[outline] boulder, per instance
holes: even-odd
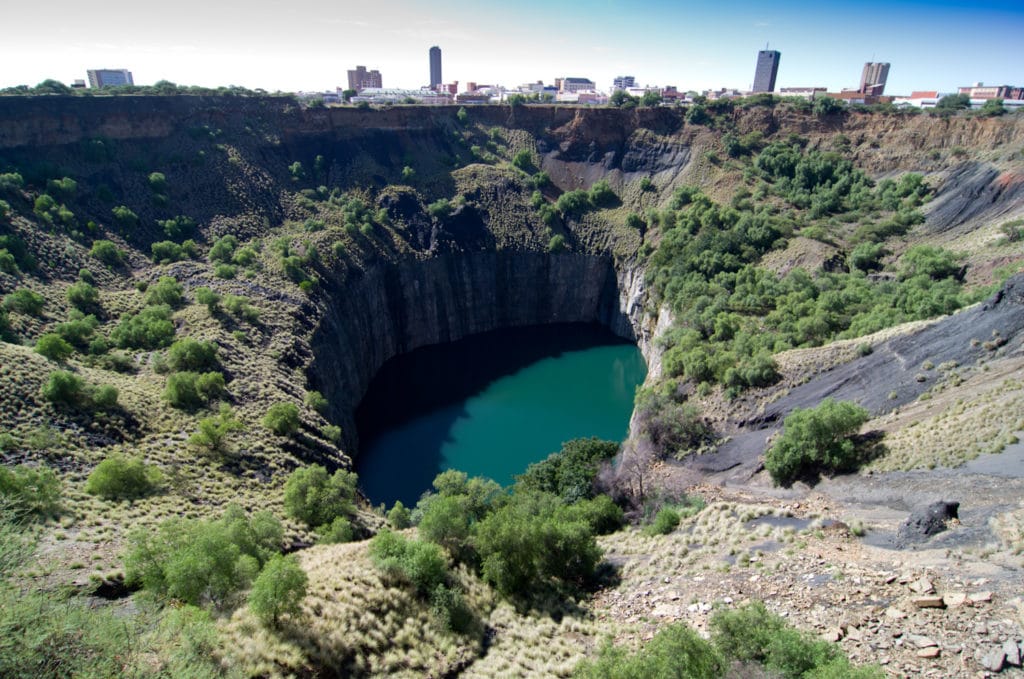
[[[896,542],[900,546],[921,542],[947,529],[947,521],[958,518],[959,502],[949,501],[939,501],[915,510],[898,528]]]

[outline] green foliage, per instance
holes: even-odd
[[[174,277],[162,276],[158,281],[148,287],[145,298],[146,304],[152,306],[165,305],[173,309],[180,307],[184,303],[183,288]]]
[[[568,216],[577,216],[581,215],[594,207],[591,201],[591,193],[580,189],[563,193],[558,199],[556,203],[557,210],[562,214]]]
[[[665,507],[658,512],[654,520],[645,530],[649,535],[664,535],[673,532],[679,525],[681,518],[680,514],[674,509],[670,507]]]
[[[355,531],[351,521],[347,518],[339,515],[328,524],[317,527],[317,532],[319,536],[318,543],[323,544],[329,544],[346,543],[352,541],[355,536]]]
[[[145,464],[140,458],[132,458],[119,453],[113,453],[98,464],[90,474],[85,485],[85,492],[96,495],[108,500],[131,500],[141,498],[156,492],[162,483],[163,475],[157,467]]]
[[[219,370],[221,366],[218,357],[217,344],[211,341],[202,341],[189,338],[184,338],[174,342],[167,351],[167,362],[170,369],[174,371],[191,371],[198,372]]]
[[[262,421],[265,427],[280,436],[288,436],[297,432],[300,424],[298,408],[294,404],[282,402],[271,405],[264,417]]]
[[[111,340],[117,347],[150,350],[159,349],[167,346],[172,342],[175,332],[174,324],[171,320],[171,307],[166,305],[148,306],[135,315],[122,318],[117,327],[112,330],[110,336]]]
[[[3,309],[31,316],[38,316],[42,310],[45,304],[45,298],[41,295],[24,287],[6,295],[3,299]]]
[[[329,404],[327,399],[318,391],[308,391],[303,399],[306,405],[319,413],[323,414],[327,411]]]
[[[411,526],[411,512],[399,499],[395,503],[387,513],[386,518],[389,526],[395,530],[401,530]]]
[[[95,340],[95,333],[99,325],[98,319],[93,315],[83,315],[81,311],[73,310],[69,315],[69,321],[58,323],[54,328],[54,332],[74,347],[80,350],[87,350]]]
[[[1001,116],[1007,112],[1004,106],[1004,100],[997,98],[987,100],[979,110],[979,114],[985,116]]]
[[[219,310],[221,300],[221,296],[208,287],[199,287],[194,290],[194,296],[197,303],[205,305],[211,315],[216,314]]]
[[[776,483],[788,485],[801,476],[810,473],[847,471],[855,467],[860,462],[853,443],[848,437],[856,433],[870,417],[868,411],[853,403],[827,398],[815,408],[793,410],[785,419],[783,432],[765,455],[765,466]]]
[[[167,383],[162,397],[173,407],[186,410],[194,410],[204,406],[214,399],[222,397],[226,392],[225,380],[222,374],[218,372],[199,373],[191,371],[175,372],[168,376]]]
[[[148,183],[152,191],[159,194],[165,193],[167,188],[167,183],[165,175],[160,172],[152,172],[148,177]]]
[[[160,264],[166,264],[197,257],[198,251],[195,242],[191,240],[187,240],[180,245],[173,241],[168,240],[154,243],[151,246],[151,254],[154,262]]]
[[[130,228],[138,225],[139,219],[137,215],[127,206],[121,205],[113,208],[112,213],[115,222],[122,228]]]
[[[713,442],[715,437],[712,428],[702,416],[697,407],[689,403],[680,403],[669,396],[653,391],[642,391],[636,399],[635,409],[641,424],[641,430],[662,456],[670,456],[679,459],[695,451],[699,451]]]
[[[374,565],[388,577],[405,582],[412,586],[421,597],[425,598],[446,582],[448,575],[448,564],[439,546],[428,542],[408,539],[385,528],[380,531],[369,543],[369,553]]]
[[[564,236],[561,234],[555,234],[550,238],[547,248],[548,252],[554,254],[564,252],[567,248]]]
[[[74,352],[74,348],[59,335],[55,333],[48,333],[43,335],[38,339],[34,348],[36,352],[52,361],[59,362],[64,362]]]
[[[662,96],[660,92],[656,90],[646,90],[640,99],[640,105],[646,107],[652,107],[660,105],[662,102]]]
[[[957,276],[961,268],[959,261],[960,255],[940,248],[926,245],[919,245],[910,248],[901,258],[899,274],[901,279],[905,280],[918,276],[926,276],[933,280],[940,280]]]
[[[0,192],[8,193],[12,193],[23,188],[24,182],[22,175],[16,172],[10,173],[0,173]]]
[[[711,617],[710,628],[713,642],[727,658],[743,662],[762,662],[766,660],[772,640],[786,627],[782,618],[767,611],[763,603],[758,600],[734,609],[720,611]]]
[[[432,217],[442,219],[451,214],[452,207],[448,199],[441,198],[427,205],[428,214]]]
[[[604,441],[594,437],[575,439],[564,443],[560,451],[552,454],[545,460],[529,465],[526,470],[516,481],[516,489],[539,491],[555,494],[568,503],[590,498],[594,496],[594,481],[598,471],[603,463],[612,459],[618,451],[618,444],[611,441]]]
[[[869,242],[864,242],[855,246],[848,256],[847,261],[849,268],[867,272],[881,268],[880,260],[886,251],[883,245]]]
[[[262,565],[272,559],[279,548],[283,532],[278,521],[267,512],[260,512],[249,519],[239,507],[230,505],[220,519],[213,521],[199,521],[175,518],[162,522],[157,529],[137,529],[129,535],[129,549],[125,557],[126,582],[140,584],[147,590],[194,605],[208,602],[219,606],[228,602],[230,596],[250,584]]]
[[[265,623],[276,627],[282,615],[298,616],[301,611],[301,602],[307,593],[308,579],[294,555],[285,556],[275,555],[265,565],[253,583],[249,598],[249,607],[258,618]]]
[[[716,649],[685,624],[677,623],[663,629],[642,649],[633,655],[620,648],[609,644],[603,647],[596,661],[584,660],[575,669],[572,676],[578,679],[717,679],[726,675],[727,663]]]
[[[230,234],[226,234],[218,239],[211,247],[208,253],[208,258],[210,262],[230,263],[235,251],[238,246],[238,241],[236,237]]]
[[[524,597],[553,588],[580,586],[591,580],[602,553],[596,542],[592,526],[553,495],[544,493],[519,492],[514,494],[508,503],[495,510],[477,523],[473,543],[481,559],[483,577],[505,596]]]
[[[116,268],[122,266],[124,261],[124,254],[112,241],[99,239],[94,242],[90,251],[90,255],[111,268]]]
[[[44,399],[52,403],[71,407],[84,406],[89,399],[85,382],[75,374],[67,371],[58,370],[50,373],[47,381],[42,388],[41,393]]]
[[[350,517],[354,515],[357,477],[353,471],[337,470],[330,476],[324,467],[316,464],[296,469],[288,478],[284,487],[284,502],[285,512],[291,517],[303,522],[312,527],[329,525],[338,517]]]
[[[522,149],[517,152],[513,158],[512,163],[515,167],[525,172],[529,172],[534,168],[532,155],[527,149]]]
[[[92,393],[92,401],[93,407],[100,411],[108,411],[118,406],[119,392],[114,386],[106,384],[96,386]]]
[[[460,123],[465,124],[468,120],[469,116],[467,111],[465,107],[460,107],[456,114],[456,118]]]
[[[230,294],[225,294],[222,299],[224,307],[229,313],[253,323],[258,322],[259,311],[250,304],[248,299],[244,297]]]
[[[0,507],[6,508],[18,514],[27,514],[43,518],[54,516],[59,513],[61,501],[61,481],[51,468],[43,466],[33,467],[25,465],[10,466],[4,465],[0,467]],[[4,559],[0,556],[0,575],[4,574],[2,564]]]
[[[590,204],[596,207],[608,207],[618,203],[618,198],[606,180],[599,180],[592,185],[589,194],[589,198]]]
[[[20,275],[20,270],[18,266],[16,258],[6,249],[0,249],[0,272],[2,272],[14,276]]]
[[[190,436],[188,444],[212,456],[223,457],[230,451],[228,440],[231,433],[244,430],[244,425],[236,418],[230,406],[226,404],[221,404],[218,414],[200,419],[197,431]]]
[[[178,215],[176,217],[164,220],[158,220],[157,223],[162,229],[165,235],[170,239],[174,241],[178,241],[192,236],[195,232],[197,225],[195,220],[183,215]]]
[[[84,281],[79,281],[70,285],[66,291],[66,298],[71,305],[84,313],[99,309],[99,294],[96,288],[89,283]]]
[[[940,98],[936,104],[935,109],[939,111],[952,111],[966,109],[970,108],[970,97],[966,94],[949,94]]]
[[[825,96],[815,98],[812,106],[812,110],[815,116],[822,118],[826,117],[844,110],[844,106],[840,101],[830,97]]]

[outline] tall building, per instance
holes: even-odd
[[[442,83],[441,55],[441,51],[438,46],[434,46],[429,49],[430,72],[430,88],[433,89]]]
[[[348,80],[348,89],[359,92],[367,88],[382,88],[382,78],[379,70],[373,70],[367,71],[366,67],[357,65],[355,70],[347,70]]]
[[[889,62],[867,62],[864,66],[858,92],[867,94],[870,89],[872,94],[883,94],[890,66]]]
[[[615,91],[636,87],[634,76],[617,76],[613,81],[613,85],[612,90]]]
[[[90,87],[95,88],[100,88],[134,84],[132,73],[125,69],[91,69],[86,71]]]
[[[774,50],[759,50],[752,91],[754,93],[774,91],[781,53]]]

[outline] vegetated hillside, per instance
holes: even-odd
[[[151,532],[176,516],[195,520],[160,532],[167,545],[197,543],[221,530],[270,536],[236,543],[249,569],[268,570],[269,551],[307,547],[314,538],[358,539],[377,531],[385,519],[369,507],[347,508],[345,524],[314,521],[288,508],[284,479],[311,464],[346,469],[358,446],[351,415],[373,374],[389,357],[422,345],[507,326],[594,320],[641,344],[653,370],[639,398],[633,437],[607,487],[637,518],[682,501],[675,494],[694,469],[721,471],[746,482],[759,469],[766,438],[794,406],[809,407],[826,394],[856,400],[871,410],[867,429],[887,431],[875,468],[920,468],[970,457],[906,432],[931,428],[929,418],[987,427],[975,453],[998,449],[1019,429],[1020,386],[984,378],[1020,372],[1019,314],[1008,311],[1015,287],[990,308],[969,310],[923,329],[900,324],[943,316],[982,298],[1022,264],[1024,125],[1020,119],[854,112],[817,115],[799,103],[771,101],[633,110],[544,107],[303,109],[286,99],[180,97],[0,98],[0,376],[0,447],[5,465],[55,470],[62,486],[61,507],[39,533],[40,564],[21,573],[48,589],[65,582],[116,589],[131,527]],[[596,600],[548,599],[533,612],[498,594],[500,580],[473,556],[440,580],[465,601],[411,592],[400,577],[377,576],[365,544],[304,549],[300,561],[311,582],[302,610],[324,628],[284,614],[285,626],[266,625],[224,594],[197,597],[219,612],[220,643],[202,621],[176,620],[167,636],[141,635],[168,669],[182,661],[159,640],[188,634],[201,657],[217,657],[246,673],[564,675],[608,633],[626,639],[658,626],[628,606],[648,578],[682,578],[718,563],[719,549],[741,538],[731,521],[744,512],[728,498],[711,513],[684,519],[682,531],[715,526],[690,560],[667,557],[682,533],[641,538],[634,528],[601,540],[620,573]],[[235,511],[255,522],[260,509],[283,521],[281,535],[242,525]],[[96,471],[103,462],[135,471],[105,485]],[[191,600],[161,578],[141,576],[175,599]],[[414,558],[395,547],[391,570]],[[1013,519],[1001,519],[1007,541],[1016,540]],[[430,562],[428,547],[407,552]],[[690,618],[675,608],[664,620]]]

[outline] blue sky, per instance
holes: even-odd
[[[443,49],[443,79],[509,85],[566,76],[590,77],[606,90],[615,75],[634,75],[640,84],[674,85],[687,89],[751,86],[757,52],[768,44],[782,53],[777,86],[824,86],[834,90],[858,85],[863,62],[873,60],[892,63],[887,93],[907,93],[915,89],[951,90],[975,82],[1024,85],[1024,52],[1019,45],[1024,23],[1024,3],[1001,0],[926,2],[919,0],[820,2],[722,0],[712,3],[655,1],[465,0],[378,0],[371,2],[312,0],[253,0],[247,3],[189,0],[159,3],[117,0],[97,4],[68,0],[20,2],[4,9],[5,36],[0,45],[0,87],[85,77],[86,68],[129,68],[140,85],[161,80],[211,86],[232,84],[276,90],[322,90],[345,84],[345,71],[359,64],[382,71],[385,86],[416,87],[428,81],[427,49],[436,44]]]

